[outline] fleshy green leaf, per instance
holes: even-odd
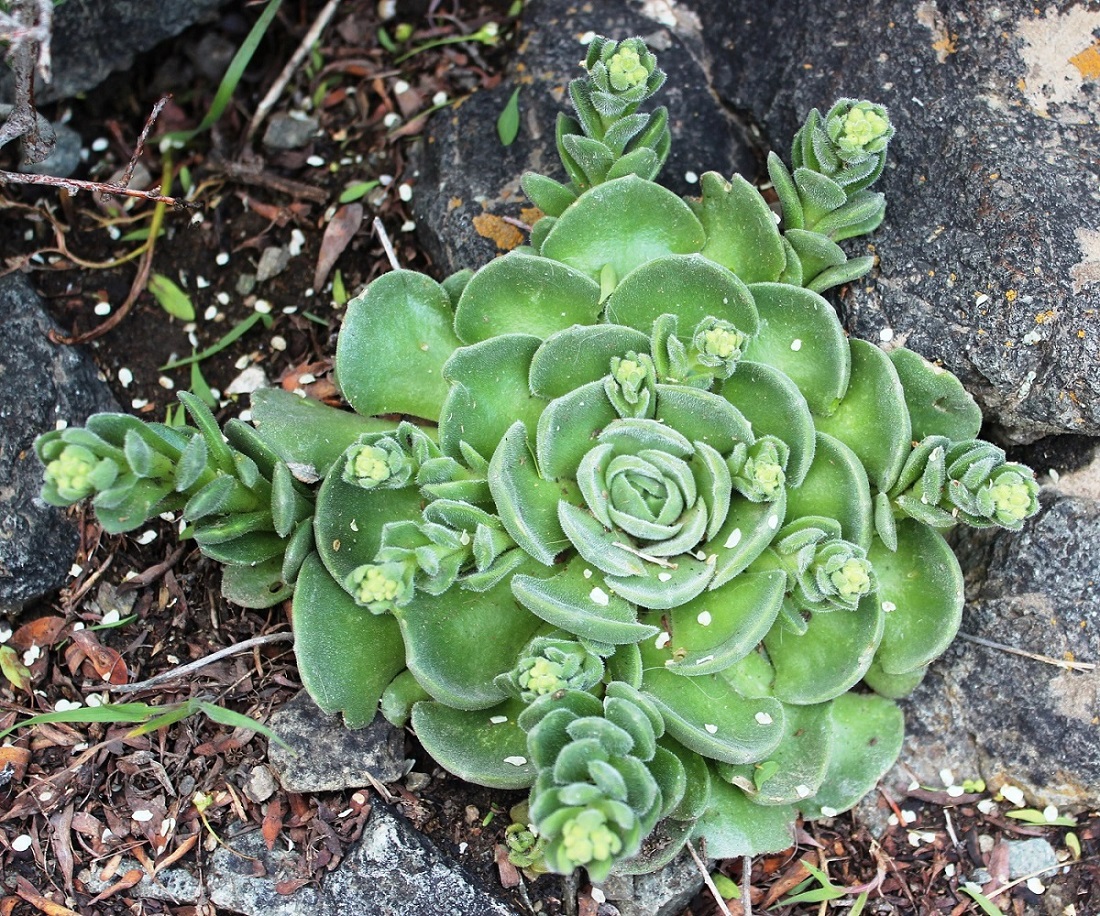
[[[819,295],[808,290],[782,284],[755,284],[750,287],[761,321],[759,333],[745,346],[744,358],[769,365],[782,371],[795,383],[805,398],[812,413],[825,417],[834,410],[846,391],[850,372],[850,359],[847,339],[831,305]]]
[[[736,175],[728,182],[716,172],[706,172],[700,182],[702,198],[694,210],[704,225],[708,239],[701,253],[730,270],[746,283],[778,281],[786,260],[781,238],[772,211],[759,192],[740,175]]]
[[[873,527],[873,504],[866,472],[856,455],[845,445],[831,436],[818,432],[813,462],[801,486],[788,492],[787,517],[788,521],[807,516],[823,516],[840,522],[843,538],[866,549],[870,544]]]
[[[977,438],[982,422],[980,408],[955,376],[946,370],[931,363],[915,352],[899,347],[890,353],[890,358],[899,377],[912,423],[912,436],[917,441],[933,435],[944,436],[953,441],[962,441]]]
[[[563,330],[547,338],[536,352],[531,362],[529,382],[533,393],[548,399],[560,398],[584,384],[600,380],[608,374],[611,358],[623,356],[630,351],[641,353],[648,352],[650,344],[649,334],[618,325],[602,324],[595,326],[577,326]]]
[[[369,285],[364,293],[349,302],[338,342],[335,365],[338,383],[344,395],[355,410],[365,416],[389,413],[402,413],[438,421],[448,386],[442,375],[442,366],[460,344],[452,329],[453,315],[449,297],[443,287],[425,275],[405,270],[396,270],[382,276]]]
[[[543,338],[576,324],[591,325],[595,323],[601,310],[599,284],[583,274],[561,263],[518,251],[514,251],[489,263],[475,274],[466,285],[455,313],[455,332],[464,343],[470,344],[507,334],[523,334]]]
[[[941,535],[934,530],[912,519],[902,519],[897,522],[898,550],[891,552],[877,539],[872,543],[869,556],[878,580],[878,597],[885,612],[885,630],[876,657],[877,664],[888,674],[902,674],[923,668],[947,648],[960,626],[963,603],[963,578],[957,559]]]
[[[736,858],[780,851],[791,845],[796,811],[791,806],[767,806],[754,804],[743,791],[714,775],[712,779],[711,799],[707,810],[697,824],[694,832],[694,836],[705,838],[708,855],[717,859]]]
[[[507,699],[496,707],[473,711],[455,709],[434,701],[417,702],[412,709],[412,725],[420,742],[434,760],[460,779],[479,785],[508,790],[524,789],[533,784],[536,774],[535,766],[527,759],[527,735],[517,724],[518,714],[526,707],[519,699]]]
[[[755,335],[759,323],[753,299],[743,281],[725,267],[697,254],[688,254],[653,258],[626,275],[619,275],[620,282],[607,304],[607,321],[650,332],[655,320],[664,313],[677,316],[679,333],[689,339],[696,325],[705,318],[712,317],[731,322],[742,334]]]
[[[397,673],[405,667],[403,643],[397,622],[390,615],[376,615],[357,605],[326,570],[315,554],[303,563],[294,597],[292,615],[297,663],[303,683],[318,706],[327,714],[342,712],[347,725],[352,728],[362,727],[373,721],[382,692]]]
[[[497,120],[496,127],[501,144],[506,147],[511,145],[515,140],[518,134],[520,122],[519,107],[519,94],[522,87],[517,87],[512,93]]]
[[[186,322],[195,320],[195,310],[190,298],[177,284],[163,274],[153,273],[148,280],[147,289],[154,297],[162,308],[171,316]]]
[[[586,192],[559,218],[543,242],[540,253],[577,269],[597,281],[608,264],[616,277],[624,277],[636,267],[650,260],[670,254],[687,254],[699,251],[705,240],[704,228],[681,199],[667,189],[635,176],[626,176],[600,185]]]
[[[911,450],[913,436],[903,388],[890,358],[877,347],[865,341],[854,339],[849,342],[851,357],[851,375],[847,390],[836,411],[826,417],[818,417],[817,430],[833,436],[849,447],[861,461],[874,488],[882,493],[890,490]]]

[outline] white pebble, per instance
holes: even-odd
[[[697,621],[702,626],[709,626],[712,622],[712,616],[710,612],[704,610],[697,615]]]
[[[663,582],[667,582],[671,580],[672,576],[671,573],[663,572],[658,574],[659,581]]]
[[[590,600],[601,606],[609,606],[609,595],[597,586],[592,589],[589,595]]]
[[[727,538],[724,544],[725,548],[731,549],[739,543],[742,537],[742,533],[739,528],[735,528]]]
[[[894,332],[891,328],[887,327],[880,330],[879,337],[882,342],[888,342],[892,340],[894,336]]]
[[[508,722],[508,717],[501,715],[494,715],[496,716],[491,716],[489,720],[491,724],[502,724]]]
[[[590,579],[593,574],[591,569],[584,569],[582,574],[585,579]]]
[[[666,631],[662,631],[657,637],[655,641],[655,648],[659,650],[665,648],[671,640],[670,634]]]
[[[152,820],[153,816],[152,812],[144,809],[140,809],[132,813],[132,819],[140,823],[144,823]]]
[[[1045,886],[1039,877],[1032,877],[1027,880],[1026,885],[1031,892],[1038,895],[1044,893],[1046,889]]]
[[[260,299],[255,302],[253,307],[256,312],[263,314],[270,314],[272,311],[272,304],[266,300]]]
[[[276,335],[271,338],[270,344],[273,350],[280,351],[285,351],[287,347],[287,342],[283,336]]]
[[[796,787],[796,792],[799,798],[807,798],[812,794],[812,790],[804,784],[801,784]]]
[[[42,650],[38,645],[33,645],[24,652],[22,657],[24,666],[28,667],[34,664],[42,654]]]
[[[687,171],[684,176],[685,181],[690,184],[694,184],[698,182],[699,178],[697,174],[693,171]]]
[[[95,305],[93,311],[98,316],[105,316],[110,314],[112,309],[110,303],[106,302],[100,302]]]
[[[109,140],[104,137],[98,137],[92,141],[90,147],[93,152],[105,152],[109,147]]]
[[[103,614],[101,620],[101,624],[110,626],[118,623],[121,619],[120,612],[116,609],[112,609]],[[151,533],[155,536],[155,532],[146,532]]]
[[[412,187],[406,183],[402,183],[398,189],[398,195],[402,201],[407,202],[411,200],[413,194]]]
[[[128,368],[124,367],[119,370],[117,376],[119,382],[123,388],[127,388],[133,381],[133,372]]]
[[[821,810],[821,814],[825,817],[833,817],[837,816],[837,809],[827,806],[822,806],[820,810]]]
[[[1023,792],[1020,788],[1010,784],[1006,784],[999,789],[1002,797],[1017,807],[1022,807],[1025,803],[1025,797]]]
[[[708,723],[704,725],[704,729],[710,734],[716,734],[718,730],[717,726],[713,724]]]
[[[316,155],[311,155],[306,160],[306,164],[312,167],[317,168],[323,167],[325,164],[325,160],[323,157]]]
[[[914,823],[917,819],[917,813],[908,809],[902,809],[902,817],[905,824],[909,824]]]
[[[793,351],[798,351],[802,348],[802,343],[801,339],[795,339],[791,342],[790,349]]]
[[[943,785],[946,786],[954,785],[954,774],[949,768],[944,768],[939,771],[939,776]]]
[[[754,719],[761,725],[772,725],[773,719],[768,712],[760,711],[755,714]]]
[[[445,105],[448,101],[448,97],[446,93],[441,90],[433,95],[432,100],[432,104],[435,106],[440,106]]]
[[[404,80],[397,80],[394,84],[393,88],[395,93],[399,95],[406,93],[410,88],[410,84]]]
[[[1053,805],[1049,805],[1043,809],[1043,817],[1050,823],[1059,817],[1059,812],[1057,807]]]
[[[158,385],[166,390],[170,390],[174,389],[174,381],[170,378],[166,376],[160,376],[158,379]]]
[[[888,613],[896,610],[896,606],[893,602],[887,601],[883,601],[881,606],[883,611]]]
[[[225,252],[220,252],[215,259],[215,263],[219,266],[224,266],[228,264],[230,259],[229,253]]]
[[[527,761],[525,757],[516,755],[517,756],[511,756],[504,758],[504,762],[517,767],[525,765]]]
[[[401,123],[401,116],[395,112],[389,112],[383,119],[384,126],[388,129],[393,129]]]
[[[218,303],[223,306],[228,306],[231,300],[230,295],[226,292],[222,291],[217,293],[215,297]]]
[[[31,847],[33,842],[32,837],[26,834],[19,835],[11,843],[11,849],[17,853],[22,853]]]
[[[773,530],[777,528],[779,520],[777,515],[773,515],[768,518],[767,524],[769,528]]]
[[[983,814],[988,815],[992,813],[996,810],[996,803],[991,799],[980,799],[976,805],[977,809]]]
[[[0,646],[10,640],[13,634],[13,632],[7,624],[0,623]]]
[[[956,785],[947,786],[946,793],[949,797],[956,798],[962,796],[966,790],[960,785]]]
[[[72,701],[62,698],[55,703],[55,711],[62,712],[74,710],[81,707],[83,704],[77,701]]]
[[[400,231],[405,232],[411,232],[415,230],[416,226],[415,221],[411,220],[407,220],[400,226]]]
[[[83,568],[80,564],[75,563],[70,567],[69,575],[74,578],[82,574]]]

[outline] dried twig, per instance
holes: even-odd
[[[960,631],[957,635],[964,640],[989,648],[995,649],[1019,656],[1042,662],[1070,670],[1087,671],[1095,670],[1098,666],[1094,663],[1080,662],[1064,660],[1020,649]]]
[[[250,651],[255,647],[293,640],[293,633],[281,632],[255,637],[222,649],[202,658],[162,673],[141,682],[123,685],[110,685],[105,688],[114,693],[135,693],[185,677],[212,663],[241,652]]]
[[[705,864],[689,840],[686,846],[692,857],[703,879],[705,885],[720,909],[724,916],[732,916],[732,915],[723,898],[714,883]]]
[[[54,176],[12,172],[0,169],[0,184],[26,184],[56,187],[71,193],[86,191],[108,195],[140,198],[172,206],[176,209],[195,209],[198,205],[174,197],[161,195],[159,186],[147,191],[128,188],[121,184],[83,180],[70,178],[61,178]]]
[[[286,86],[297,71],[328,24],[334,16],[342,0],[329,0],[302,39],[298,47],[258,106],[249,124],[245,135],[246,141],[251,140],[258,129],[278,100]]]

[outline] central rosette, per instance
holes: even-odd
[[[710,520],[717,517],[716,526],[725,518],[731,490],[731,477],[720,454],[702,442],[693,446],[684,436],[654,420],[629,419],[612,422],[599,436],[598,444],[581,459],[576,478],[588,508],[606,529],[619,529],[635,541],[639,552],[651,557],[669,557],[694,550],[705,535]]]

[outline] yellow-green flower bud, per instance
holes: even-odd
[[[874,112],[859,108],[854,108],[845,120],[842,142],[853,147],[865,147],[886,133],[889,125],[886,120]]]
[[[621,47],[611,58],[608,64],[608,73],[612,87],[619,92],[627,91],[645,83],[650,74],[643,64],[637,51],[629,47]]]
[[[592,808],[583,811],[563,825],[562,834],[562,842],[566,855],[578,865],[583,865],[596,861],[604,861],[617,854],[622,848],[622,840],[608,827],[604,813]]]
[[[373,613],[383,613],[406,602],[412,592],[411,571],[398,563],[374,564],[359,566],[348,575],[345,585],[357,604],[365,607]]]
[[[1033,490],[1022,476],[1015,472],[1009,472],[999,476],[996,482],[991,487],[990,494],[993,501],[995,515],[998,520],[1020,522],[1032,514],[1035,501]]]
[[[870,565],[867,560],[853,557],[845,562],[841,567],[830,575],[830,580],[841,598],[849,602],[855,601],[867,594],[871,590]]]
[[[373,446],[362,446],[349,457],[348,468],[349,475],[353,476],[361,486],[370,487],[387,480],[391,475],[391,470],[386,451]]]
[[[563,669],[561,665],[546,658],[537,658],[533,662],[529,670],[521,674],[518,680],[522,689],[527,690],[539,695],[552,693],[566,686],[563,677]]]
[[[47,464],[45,474],[47,482],[52,482],[61,498],[75,502],[93,494],[95,487],[90,478],[100,461],[93,452],[83,446],[67,445],[58,457]]]
[[[739,332],[721,327],[714,327],[704,332],[703,339],[703,353],[725,360],[735,353],[739,355],[741,347],[744,342],[744,337]]]

